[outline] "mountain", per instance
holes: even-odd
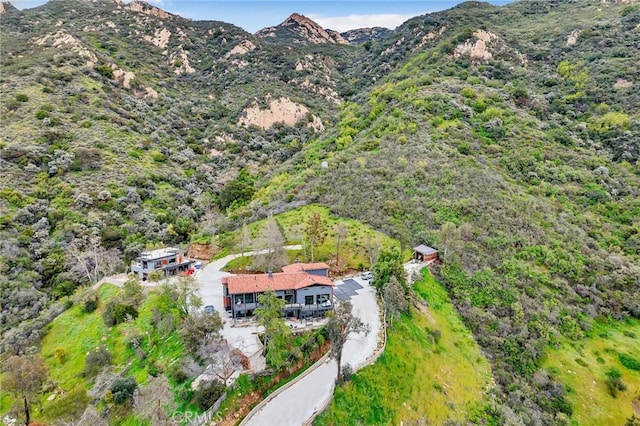
[[[292,13],[287,19],[277,26],[264,28],[255,33],[255,37],[260,37],[271,41],[284,42],[322,44],[348,44],[348,41],[339,33],[333,30],[328,29],[326,30],[312,20],[304,16],[297,13]]]
[[[341,33],[341,35],[344,39],[350,43],[363,43],[369,41],[380,39],[390,34],[392,31],[386,28],[380,27],[374,27],[370,28],[363,28],[351,30]]]
[[[186,244],[192,239],[213,239],[231,246],[227,232],[261,217],[312,202],[330,207],[333,214],[365,221],[400,241],[404,249],[422,243],[439,247],[444,259],[437,272],[468,327],[491,361],[496,387],[495,398],[479,411],[498,424],[564,424],[580,406],[569,402],[577,389],[564,386],[554,371],[544,369],[545,355],[566,339],[579,344],[603,322],[615,324],[640,318],[640,172],[640,95],[639,84],[640,5],[636,2],[588,0],[519,1],[502,7],[470,1],[449,10],[412,18],[393,31],[361,30],[338,36],[296,13],[279,25],[252,35],[226,22],[187,20],[141,2],[53,1],[37,8],[2,14],[0,168],[0,277],[4,347],[18,353],[37,343],[48,321],[66,306],[55,303],[91,281],[85,265],[98,275],[119,270],[149,244]]]
[[[1,2],[0,5],[0,14],[11,13],[17,12],[19,10],[13,6],[10,2]]]

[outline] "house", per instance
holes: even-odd
[[[328,273],[329,267],[327,264],[319,262],[313,263],[300,263],[296,262],[296,263],[284,266],[281,270],[286,273],[306,272],[310,274],[328,277]]]
[[[190,270],[195,261],[185,257],[181,249],[170,247],[143,252],[138,258],[131,263],[131,272],[135,274],[142,280],[146,280],[150,272],[157,270],[162,272],[164,277],[174,276]]]
[[[283,266],[283,272],[279,273],[257,274],[222,277],[224,307],[231,312],[233,318],[252,316],[255,309],[259,307],[258,298],[260,294],[271,291],[285,301],[284,316],[290,318],[300,318],[321,317],[333,309],[334,284],[328,277],[328,266],[322,263],[310,264],[298,264]]]
[[[414,254],[413,258],[417,261],[421,262],[436,261],[438,260],[439,253],[437,249],[424,245],[420,245],[414,248]]]

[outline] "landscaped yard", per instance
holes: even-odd
[[[453,307],[444,288],[425,271],[423,280],[415,284],[415,290],[429,304],[427,309],[412,309],[410,315],[405,315],[389,330],[386,350],[375,364],[362,370],[353,376],[352,381],[336,389],[332,404],[314,423],[320,425],[394,424],[425,421],[429,424],[441,424],[448,419],[461,421],[475,417],[484,404],[487,391],[492,385],[490,366]]]

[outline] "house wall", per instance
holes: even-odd
[[[424,256],[424,261],[427,262],[425,261],[437,260],[438,258],[438,254],[437,252],[429,255]]]
[[[309,270],[304,272],[306,272],[312,275],[329,277],[328,276],[328,270],[326,269],[320,269],[316,270]]]
[[[331,295],[331,290],[332,290],[331,286],[321,285],[314,285],[316,286],[307,287],[297,290],[296,295],[296,303],[304,305],[305,303],[305,297],[310,295],[314,296],[314,304],[316,299],[316,295],[326,294]]]

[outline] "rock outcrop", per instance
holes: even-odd
[[[271,101],[266,108],[262,108],[255,102],[250,106],[244,109],[238,122],[239,125],[246,126],[254,125],[264,130],[270,128],[277,123],[282,123],[288,126],[293,126],[301,121],[309,119],[309,112],[308,108],[301,104],[296,103],[287,98],[282,97]],[[319,132],[324,131],[324,126],[321,120],[315,116],[311,116],[308,126]]]
[[[350,43],[339,33],[333,30],[326,30],[312,20],[304,16],[297,13],[292,13],[287,19],[277,26],[264,28],[255,34],[258,37],[269,39],[275,39],[278,41],[282,41],[298,43],[325,44],[346,44]]]
[[[392,31],[386,28],[380,27],[374,27],[370,28],[363,28],[351,30],[341,33],[341,35],[344,39],[350,43],[354,44],[358,44],[366,42],[383,38],[386,35],[392,32]]]

